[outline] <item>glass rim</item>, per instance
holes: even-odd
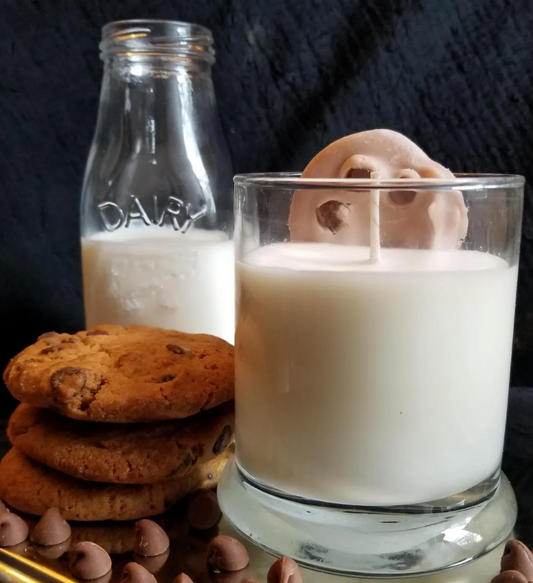
[[[282,172],[274,172],[272,173],[254,173],[238,174],[234,176],[234,184],[240,186],[256,186],[266,188],[307,189],[329,189],[362,191],[375,190],[456,190],[466,191],[511,188],[522,188],[525,184],[525,176],[514,174],[461,173],[455,174],[455,181],[448,178],[422,178],[414,179],[398,178],[379,181],[369,178],[302,178],[300,173]]]

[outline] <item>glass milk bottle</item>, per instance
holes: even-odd
[[[84,178],[81,206],[81,239],[86,327],[102,324],[138,324],[156,326],[193,333],[210,333],[234,343],[234,290],[232,192],[232,170],[219,121],[210,69],[214,61],[213,41],[210,31],[198,25],[171,21],[136,21],[111,22],[102,29],[101,56],[105,64],[97,124]]]

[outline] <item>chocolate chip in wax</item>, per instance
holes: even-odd
[[[492,579],[490,583],[529,583],[524,575],[518,571],[514,570],[507,570],[502,572]]]
[[[203,489],[196,492],[189,503],[187,511],[187,519],[189,524],[193,529],[202,531],[208,530],[217,524],[221,517],[221,513],[216,494],[210,490]]]
[[[21,543],[27,539],[29,532],[29,528],[25,521],[14,513],[6,511],[0,514],[0,547],[12,547]]]
[[[500,572],[512,570],[518,571],[524,575],[528,581],[533,581],[533,554],[525,544],[518,540],[512,539],[507,542],[505,546],[500,565]]]
[[[274,562],[271,566],[267,574],[267,583],[302,583],[302,576],[300,568],[294,560],[286,556],[283,556]]]
[[[249,556],[247,551],[243,544],[235,538],[225,535],[220,535],[213,538],[207,545],[206,558],[207,563],[214,572],[229,572],[242,570],[249,564]]]
[[[106,575],[112,569],[112,562],[108,553],[102,547],[92,542],[84,541],[75,545],[70,554],[69,561],[69,568],[71,572],[76,578],[84,580],[90,580],[97,579]]]
[[[138,554],[145,557],[149,557],[161,555],[169,549],[170,543],[168,536],[161,526],[152,520],[142,519],[135,524],[135,536],[134,551]]]
[[[41,518],[31,533],[30,540],[35,543],[44,546],[52,546],[57,545],[66,541],[71,537],[71,527],[57,508],[49,508]]]
[[[135,562],[131,562],[126,564],[122,572],[120,583],[157,583],[156,578],[145,568],[141,565]]]

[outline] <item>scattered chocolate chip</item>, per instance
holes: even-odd
[[[509,571],[518,571],[524,575],[528,581],[533,581],[533,555],[526,545],[520,541],[516,540],[509,540],[505,546],[500,565],[500,572]]]
[[[241,542],[232,537],[224,535],[219,535],[211,540],[207,545],[206,558],[207,564],[216,572],[228,571],[229,572],[242,570],[249,564],[249,556],[247,550]]]
[[[45,355],[48,354],[57,352],[63,349],[63,347],[59,345],[55,345],[57,346],[51,346],[47,347],[42,350],[41,349],[41,354]]]
[[[40,340],[55,336],[59,335],[58,334],[57,332],[51,331],[42,334],[38,336],[37,340]]]
[[[289,557],[283,556],[274,562],[271,566],[267,574],[267,583],[302,583],[302,576],[301,571],[297,563]]]
[[[185,573],[181,573],[174,579],[173,583],[194,583],[192,579],[186,574]]]
[[[6,511],[0,514],[0,547],[11,547],[19,544],[26,540],[28,536],[29,530],[28,526],[24,520],[15,514]]]
[[[160,383],[165,383],[174,380],[176,377],[176,375],[174,374],[168,374],[163,376],[157,381]]]
[[[69,564],[70,571],[75,577],[85,580],[97,579],[106,575],[112,569],[112,562],[108,553],[100,546],[92,542],[84,541],[75,545],[70,555]]]
[[[109,332],[99,329],[94,329],[86,332],[86,336],[106,335],[109,335]]]
[[[160,555],[154,556],[142,556],[136,553],[134,554],[134,558],[135,562],[143,566],[146,570],[152,574],[159,572],[165,564],[169,557],[170,551],[168,550]]]
[[[33,549],[34,552],[40,556],[48,560],[57,560],[66,553],[69,549],[70,544],[70,540],[51,546],[38,546]]]
[[[35,543],[44,546],[50,546],[57,545],[66,541],[71,537],[71,527],[57,508],[49,508],[39,521],[30,536],[30,540]]]
[[[528,583],[527,578],[523,574],[518,571],[514,570],[507,570],[502,572],[491,580],[491,583]]]
[[[160,555],[166,552],[169,548],[170,543],[169,538],[165,531],[156,522],[146,519],[138,521],[135,525],[135,538],[134,551],[141,556],[147,556],[151,557]]]
[[[189,525],[196,530],[208,530],[217,524],[221,516],[221,513],[216,494],[209,490],[199,490],[191,500],[188,507],[187,518]]]
[[[129,562],[131,563],[126,564],[124,568],[121,576],[120,583],[157,583],[157,581],[153,575],[149,571],[139,564],[134,562]]]
[[[349,206],[341,202],[333,200],[331,200],[324,203],[316,209],[316,213],[317,221],[322,228],[328,229],[331,233],[335,234],[347,224],[350,211]]]
[[[227,449],[231,442],[232,436],[232,430],[230,426],[225,426],[222,431],[220,435],[215,442],[213,446],[212,450],[215,455],[218,455]]]
[[[190,351],[180,346],[171,344],[167,344],[166,347],[169,351],[175,354],[185,354],[190,352]]]

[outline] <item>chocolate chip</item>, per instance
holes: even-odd
[[[74,338],[72,337],[68,337],[63,339],[60,341],[64,344],[73,344],[77,342],[78,341]]]
[[[166,347],[170,352],[181,355],[189,353],[190,351],[180,346],[172,344],[167,344]]]
[[[58,334],[57,332],[51,331],[42,334],[38,336],[37,340],[40,340],[55,336],[59,335]]]
[[[71,529],[68,523],[57,508],[49,508],[39,521],[30,536],[30,540],[35,543],[44,546],[50,546],[57,545],[66,541],[71,537]]]
[[[167,551],[157,556],[142,556],[138,554],[134,554],[134,558],[135,562],[139,564],[145,568],[149,573],[154,574],[160,571],[165,564],[169,557],[170,552],[168,549]]]
[[[195,460],[190,454],[187,454],[183,459],[180,465],[180,469],[182,470],[191,468],[194,464]]]
[[[75,545],[70,555],[69,564],[70,570],[75,577],[85,580],[97,579],[107,574],[112,569],[112,562],[108,553],[102,547],[92,542],[84,541]]]
[[[21,543],[27,539],[29,531],[28,526],[24,520],[18,516],[10,512],[3,512],[0,516],[0,547],[9,547],[17,545]]]
[[[99,329],[93,329],[86,332],[86,336],[106,335],[109,335],[109,332]]]
[[[196,530],[208,530],[217,524],[221,516],[221,513],[216,494],[209,490],[199,490],[191,500],[188,507],[187,518],[189,525]]]
[[[68,399],[77,402],[78,409],[81,411],[86,411],[95,399],[97,395],[104,383],[102,379],[93,373],[77,367],[68,366],[57,370],[51,375],[51,386],[53,390],[58,392],[63,400]]]
[[[523,574],[518,571],[514,570],[507,570],[502,572],[491,580],[491,583],[528,583],[527,578]]]
[[[57,352],[63,349],[63,347],[59,345],[55,345],[57,346],[50,346],[41,350],[41,354],[45,355],[48,354]]]
[[[505,546],[500,565],[501,569],[499,570],[502,572],[512,570],[518,571],[524,575],[528,581],[533,581],[533,555],[525,544],[517,540],[509,540]]]
[[[44,558],[48,560],[57,560],[62,556],[69,550],[70,544],[70,540],[65,541],[65,542],[51,546],[38,546],[33,549],[35,553]]]
[[[135,536],[134,551],[141,556],[147,556],[151,557],[160,555],[166,552],[169,548],[169,538],[165,531],[156,522],[146,519],[138,521],[135,525]]]
[[[86,383],[86,372],[77,367],[68,366],[57,370],[51,375],[51,384],[53,389],[59,390],[64,389],[66,385],[76,391],[83,389]]]
[[[224,535],[219,535],[211,540],[208,544],[206,554],[206,560],[208,565],[216,572],[228,571],[229,572],[238,571],[243,569],[249,564],[249,556],[247,550],[241,542],[232,537]]]
[[[212,450],[215,455],[219,455],[220,454],[227,449],[231,442],[232,436],[232,430],[230,426],[225,426],[222,431],[220,435],[215,442],[213,446]]]
[[[341,228],[345,227],[348,221],[348,216],[350,212],[349,206],[341,202],[333,200],[331,200],[324,203],[316,209],[316,215],[317,221],[321,227],[327,229],[334,234],[338,232]]]
[[[192,579],[186,574],[185,573],[181,573],[174,579],[173,583],[194,583]]]
[[[302,583],[302,576],[301,571],[297,563],[289,557],[283,556],[274,562],[271,566],[267,574],[267,583]]]
[[[176,377],[176,375],[174,374],[168,374],[163,376],[157,381],[160,383],[165,383],[174,380]]]
[[[131,563],[126,564],[124,568],[121,576],[120,583],[157,583],[157,581],[153,575],[149,571],[139,564],[134,562],[129,562]]]

